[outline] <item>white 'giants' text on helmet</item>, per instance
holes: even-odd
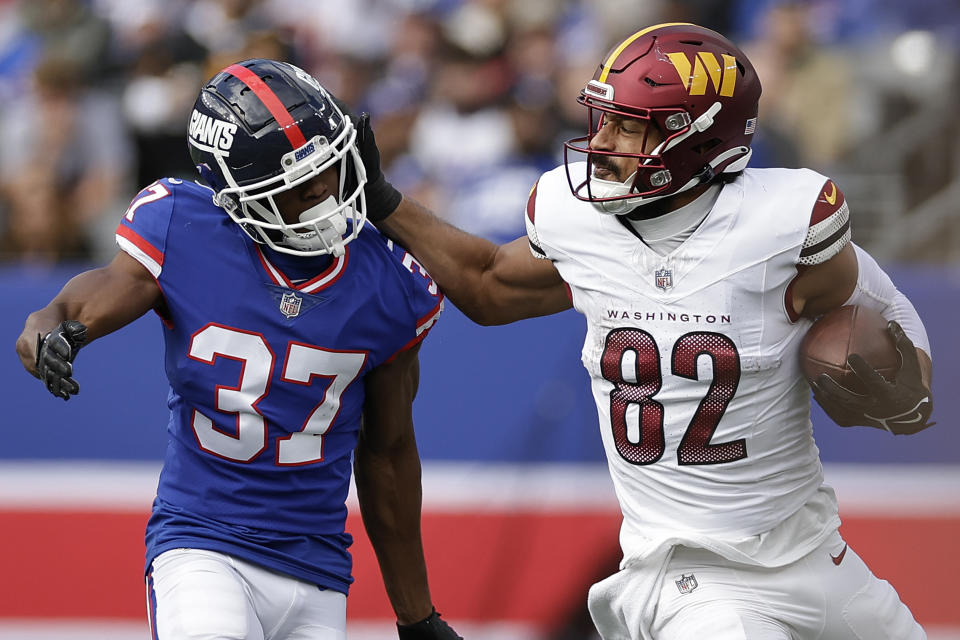
[[[367,179],[356,145],[357,130],[316,79],[292,64],[264,59],[251,59],[231,65],[212,78],[201,91],[190,118],[188,139],[191,156],[203,180],[215,191],[214,200],[255,241],[292,255],[343,255],[345,245],[359,234],[367,216],[363,188]],[[286,223],[273,197],[295,187],[332,168],[339,170],[339,193],[299,214],[299,222]]]
[[[750,143],[755,130],[761,86],[757,74],[745,54],[725,37],[709,29],[686,23],[673,23],[654,26],[635,33],[611,50],[577,99],[588,109],[588,135],[565,143],[565,163],[570,187],[576,198],[591,202],[602,213],[624,214],[641,205],[682,192],[713,179],[716,174],[737,172],[746,167],[751,154]],[[588,148],[606,113],[652,122],[664,140],[648,153],[621,153]],[[594,178],[591,159],[599,155],[635,158],[638,169],[623,182]],[[585,154],[587,163],[572,163],[577,154]]]

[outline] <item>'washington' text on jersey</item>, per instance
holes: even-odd
[[[700,314],[673,312],[647,312],[611,309],[606,309],[608,319],[638,320],[643,321],[658,321],[688,323],[728,324],[732,322],[730,314]]]

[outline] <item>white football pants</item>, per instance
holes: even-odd
[[[889,583],[874,576],[858,555],[835,532],[818,548],[803,558],[785,567],[765,568],[736,563],[703,549],[676,547],[667,565],[662,582],[656,592],[649,634],[656,640],[689,640],[697,637],[717,640],[926,640],[925,633]],[[626,611],[634,605],[628,595],[632,585],[649,584],[649,576],[635,575],[628,568],[607,579],[620,583],[612,585],[605,580],[606,593],[619,593],[620,620],[637,620],[641,610]],[[606,640],[632,640],[643,637],[641,631],[625,626],[605,636]]]
[[[346,595],[277,573],[219,552],[193,549],[175,549],[163,553],[154,560],[147,578],[148,615],[154,640],[346,640]]]

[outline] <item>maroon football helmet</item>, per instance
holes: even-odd
[[[570,140],[564,146],[564,160],[571,191],[579,199],[591,202],[602,213],[625,214],[637,206],[675,194],[712,180],[717,173],[742,171],[751,156],[750,142],[755,129],[761,86],[755,70],[743,52],[723,36],[711,30],[690,23],[668,23],[638,31],[611,50],[577,99],[588,109],[588,135]],[[647,121],[655,126],[664,140],[648,153],[625,153],[588,149],[606,113]],[[623,183],[594,177],[592,159],[600,155],[636,158],[638,170]],[[578,154],[586,154],[586,164],[573,164]]]

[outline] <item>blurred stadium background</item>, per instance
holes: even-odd
[[[11,350],[27,313],[44,304],[77,271],[111,258],[115,223],[136,191],[161,176],[192,177],[184,136],[189,108],[202,81],[230,62],[254,56],[287,59],[310,71],[338,96],[371,113],[390,180],[463,228],[499,241],[523,234],[521,214],[529,188],[540,172],[560,162],[561,142],[585,125],[574,97],[610,45],[649,23],[690,20],[724,32],[744,47],[758,68],[765,86],[754,166],[808,166],[834,177],[852,203],[854,240],[870,250],[916,304],[930,331],[936,368],[937,427],[907,439],[863,429],[841,430],[815,413],[815,434],[840,501],[844,535],[880,576],[890,579],[934,640],[960,639],[960,610],[955,606],[960,570],[960,450],[956,380],[960,379],[960,127],[956,118],[960,86],[960,4],[952,0],[234,0],[0,0],[0,328],[10,350],[0,364],[4,404],[0,454],[0,640],[147,640],[142,583],[143,532],[165,444],[166,408],[159,323],[148,316],[82,354],[76,367],[84,392],[65,406],[24,373]],[[585,640],[594,638],[585,605],[586,588],[616,567],[619,515],[605,468],[587,378],[578,361],[583,322],[574,312],[499,328],[478,328],[450,307],[423,349],[423,378],[415,416],[424,466],[424,532],[435,602],[466,637],[514,640]],[[348,601],[351,639],[396,637],[376,566],[354,510],[348,525],[355,535],[356,583]]]

